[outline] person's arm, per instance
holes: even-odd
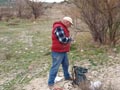
[[[64,31],[61,27],[57,27],[55,30],[55,33],[57,37],[60,42],[65,44],[71,42],[71,38],[70,37],[66,37]]]

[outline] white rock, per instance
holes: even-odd
[[[101,81],[94,81],[96,82],[91,82],[90,89],[92,90],[96,90],[100,88],[102,84]]]
[[[94,83],[94,87],[96,88],[100,88],[102,84],[101,81],[97,81],[95,82]]]

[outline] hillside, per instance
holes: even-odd
[[[71,8],[74,9],[74,4],[71,3],[68,3],[68,2],[61,2],[61,3],[45,3],[45,4],[43,4],[45,9],[44,11],[46,12],[44,14],[45,16],[49,17],[49,18],[54,19],[54,18],[62,18],[63,16],[71,16],[72,17],[72,13],[73,11],[72,10],[70,10]],[[72,7],[73,7],[73,8]],[[75,10],[74,11],[75,11]]]
[[[7,0],[0,0],[0,5],[3,5],[7,3],[9,1]]]

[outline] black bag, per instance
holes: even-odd
[[[89,70],[83,67],[75,66],[73,66],[72,69],[72,81],[73,79],[72,84],[75,85],[75,84],[79,86],[80,84],[80,82],[87,80],[85,73],[89,72],[87,71]]]

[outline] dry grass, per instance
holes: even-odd
[[[51,63],[50,51],[51,41],[51,29],[53,21],[46,20],[48,21],[43,20],[42,22],[38,20],[39,21],[32,22],[29,20],[17,20],[17,25],[8,25],[9,22],[0,22],[0,64],[0,89],[3,90],[22,90],[23,86],[24,86],[32,80],[34,80],[34,78],[38,78],[47,77],[47,74],[49,70]],[[69,54],[70,63],[70,67],[74,65],[76,65],[88,67],[91,74],[87,75],[92,77],[91,81],[92,80],[97,79],[103,80],[100,77],[104,79],[104,76],[102,76],[101,72],[105,72],[105,69],[114,65],[119,64],[119,54],[120,50],[119,47],[116,47],[116,53],[115,51],[116,56],[113,56],[113,54],[108,54],[110,53],[106,51],[110,48],[106,49],[106,47],[99,47],[101,48],[96,47],[94,43],[92,42],[90,33],[86,33],[82,32],[83,33],[78,33],[75,38],[76,42],[71,44],[71,50]],[[110,89],[102,89],[105,90],[117,90],[112,88]],[[12,21],[10,22],[14,22],[16,21]],[[95,73],[93,72],[97,72],[97,74]],[[113,69],[111,70],[114,70],[114,66]],[[35,81],[34,83],[31,84],[35,84]],[[112,73],[113,74],[116,72]],[[98,75],[99,77],[96,76]]]

